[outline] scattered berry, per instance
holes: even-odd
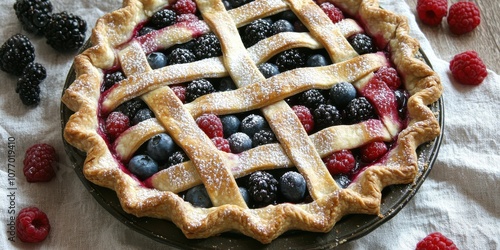
[[[387,146],[384,142],[380,141],[376,141],[363,146],[360,149],[361,159],[365,162],[371,162],[375,161],[384,155],[388,150]]]
[[[262,19],[259,19],[252,22],[248,25],[245,27],[243,36],[242,36],[246,47],[249,47],[266,38],[272,35],[272,30],[271,23],[266,20]]]
[[[294,31],[294,27],[293,24],[288,21],[284,19],[280,19],[276,21],[271,25],[272,35],[274,35],[283,32],[292,32]]]
[[[51,20],[46,26],[45,35],[48,44],[53,48],[61,52],[76,50],[80,48],[83,44],[85,40],[85,34],[87,29],[87,25],[85,21],[80,17],[66,12],[62,12],[53,14]]]
[[[333,23],[336,23],[340,21],[345,18],[344,17],[343,12],[333,4],[329,2],[325,2],[321,4],[320,3],[320,8],[324,11]]]
[[[24,166],[23,168],[23,172],[28,182],[48,182],[55,176],[56,168],[55,164],[57,160],[57,155],[55,149],[51,145],[43,143],[35,144],[28,148],[25,154],[25,157],[23,161]]]
[[[445,236],[438,232],[435,232],[430,234],[420,241],[418,243],[416,246],[416,250],[429,250],[433,249],[442,250],[458,250],[457,246],[449,239]]]
[[[136,125],[141,122],[152,118],[154,117],[154,114],[148,107],[141,109],[138,110],[132,119],[131,124],[132,125]]]
[[[242,119],[240,126],[240,130],[244,133],[251,137],[256,133],[261,130],[265,128],[268,128],[268,124],[264,117],[260,115],[256,114],[251,114]]]
[[[40,88],[39,83],[41,83],[37,80],[32,80],[29,76],[23,75],[18,80],[16,88],[16,93],[18,93],[21,100],[24,105],[29,106],[35,106],[39,104],[40,102]]]
[[[104,91],[110,88],[116,83],[126,78],[123,72],[121,71],[116,71],[116,72],[105,74],[104,78],[103,87],[102,85]]]
[[[377,52],[373,42],[372,38],[364,34],[360,33],[359,33],[348,38],[348,40],[351,45],[357,53],[361,55],[364,54]]]
[[[188,63],[192,62],[196,60],[196,57],[190,50],[182,48],[176,48],[168,55],[166,60],[168,65],[170,65]]]
[[[213,137],[211,139],[215,146],[220,150],[224,152],[231,153],[230,145],[228,140],[222,137]]]
[[[218,137],[222,137],[223,135],[223,127],[222,123],[220,119],[217,115],[213,114],[204,114],[196,118],[196,122],[199,128],[202,129],[209,138]]]
[[[34,61],[35,57],[35,51],[34,47],[28,37],[24,35],[20,34],[15,34],[6,41],[0,48],[0,69],[6,72],[17,76],[21,75],[25,67],[30,63]]]
[[[292,109],[299,119],[304,128],[304,130],[308,133],[312,132],[314,128],[314,120],[312,115],[310,111],[307,107],[300,105],[294,105],[296,106],[292,106]]]
[[[353,155],[350,150],[342,150],[333,153],[325,158],[323,160],[328,169],[332,176],[339,174],[345,174],[349,173],[352,169],[354,169],[356,165],[356,161]]]
[[[185,200],[189,202],[194,206],[197,207],[208,208],[213,206],[205,187],[203,185],[199,185],[192,188],[187,191],[185,196]]]
[[[239,118],[237,116],[233,115],[225,115],[227,116],[223,116],[220,118],[223,126],[223,133],[226,138],[235,133],[238,132],[241,122]]]
[[[231,152],[237,154],[247,150],[251,148],[252,146],[252,141],[250,137],[246,134],[241,132],[236,132],[228,137],[228,139],[227,139],[229,143]]]
[[[20,210],[16,219],[16,232],[17,236],[21,241],[29,243],[35,243],[40,242],[46,239],[50,231],[50,224],[47,216],[44,212],[39,209],[35,207],[27,207]]]
[[[375,112],[373,107],[369,101],[364,97],[359,97],[354,99],[350,102],[349,103],[344,110],[344,116],[348,122],[349,121],[352,124],[358,123],[375,117]]]
[[[130,124],[129,117],[118,111],[113,111],[115,112],[110,113],[106,119],[105,124],[106,131],[110,138],[112,140],[116,139],[118,136],[130,127]]]
[[[267,129],[263,129],[253,135],[252,140],[252,146],[255,147],[271,143],[277,142],[277,139],[273,131],[269,129],[265,128]]]
[[[174,11],[179,15],[184,14],[192,14],[196,13],[197,8],[196,3],[192,0],[177,0],[175,4],[172,6]]]
[[[30,80],[30,81],[38,83],[38,84],[42,82],[46,77],[47,76],[45,67],[41,64],[40,63],[30,62],[23,70],[22,76],[23,76]]]
[[[16,15],[18,19],[21,23],[23,28],[27,31],[33,33],[37,35],[43,35],[46,24],[49,22],[53,7],[49,0],[17,0],[14,4],[14,8]]]
[[[399,88],[401,85],[401,80],[395,68],[391,67],[387,67],[386,66],[382,67],[378,70],[374,74],[376,78],[387,85],[391,90],[395,90]]]
[[[306,64],[307,57],[306,56],[300,49],[290,49],[285,51],[284,51],[277,55],[275,63],[277,65],[280,72],[283,72],[297,68],[304,67]]]
[[[320,130],[331,126],[340,125],[342,122],[342,117],[340,112],[335,106],[328,104],[321,104],[314,110],[313,115],[315,124],[318,130]]]
[[[293,171],[289,171],[282,175],[280,179],[280,189],[281,193],[285,199],[287,201],[295,203],[303,200],[305,196],[306,192],[306,186],[307,188],[306,182],[304,178],[300,173]]]
[[[170,86],[172,90],[177,97],[183,103],[185,103],[186,99],[186,87],[183,85],[173,85],[175,86]]]
[[[167,59],[166,55],[160,52],[153,52],[147,55],[147,59],[149,66],[153,69],[158,69],[166,66],[167,64]]]
[[[267,78],[271,77],[280,73],[280,72],[276,64],[266,62],[266,63],[259,64],[258,67],[259,70],[265,78]]]
[[[151,18],[150,19],[150,24],[153,28],[158,29],[159,29],[172,25],[176,22],[177,18],[177,14],[172,10],[168,9],[162,9],[162,10],[155,12]]]
[[[417,14],[419,18],[424,24],[432,26],[438,26],[442,20],[447,14],[448,5],[447,0],[418,0],[416,8],[417,10]]]
[[[324,97],[321,92],[317,89],[311,89],[300,93],[298,99],[300,104],[312,109],[316,109],[319,105],[327,103]]]
[[[356,89],[351,83],[345,82],[340,82],[332,87],[330,90],[329,94],[331,103],[335,106],[340,108],[344,108],[351,101],[356,97],[357,93]]]
[[[168,158],[176,149],[176,145],[172,138],[168,134],[164,133],[159,134],[155,135],[148,140],[146,150],[147,154],[157,162],[161,163],[165,162]]]
[[[258,171],[251,174],[248,180],[248,188],[249,194],[254,203],[255,207],[263,207],[272,204],[276,204],[277,200],[278,182],[270,173],[262,171]]]
[[[465,1],[461,1],[455,3],[450,6],[449,13],[447,19],[448,25],[452,33],[459,35],[467,33],[475,29],[480,23],[480,13],[479,9],[474,2]]]
[[[481,59],[475,51],[466,51],[455,56],[450,62],[450,69],[454,78],[460,83],[467,85],[477,85],[481,84],[486,77],[488,73],[486,67]]]
[[[155,160],[153,160],[150,156],[146,155],[136,155],[129,160],[128,168],[129,170],[140,179],[143,180],[148,178],[154,174],[159,171],[158,165]]]
[[[216,57],[222,55],[222,51],[221,47],[220,42],[216,35],[212,33],[208,33],[195,39],[194,42],[193,47],[193,51],[195,55],[199,60],[207,58]]]
[[[196,79],[198,80],[194,80],[187,85],[186,90],[186,101],[189,102],[193,101],[197,98],[206,94],[212,93],[216,91],[211,82],[205,79]]]

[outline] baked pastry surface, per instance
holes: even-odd
[[[442,89],[438,76],[427,64],[418,58],[419,43],[410,36],[405,18],[380,8],[375,0],[330,1],[356,20],[349,19],[333,24],[314,1],[271,1],[257,0],[227,12],[221,1],[195,1],[203,20],[175,24],[143,36],[136,36],[137,28],[159,10],[169,6],[168,1],[129,0],[124,2],[123,8],[103,16],[96,24],[91,37],[92,46],[74,59],[76,79],[63,94],[62,102],[75,113],[70,117],[64,132],[65,141],[88,154],[83,169],[87,179],[95,184],[115,190],[124,210],[134,215],[166,219],[176,224],[188,238],[205,238],[229,231],[237,231],[267,244],[287,230],[327,232],[346,214],[379,214],[382,188],[390,185],[411,183],[418,173],[416,147],[434,138],[441,132],[435,114],[426,106],[439,99]],[[377,69],[392,64],[397,69],[410,96],[407,103],[407,117],[403,121],[389,112],[380,113],[378,118],[354,124],[333,126],[308,135],[285,100],[308,89],[327,89],[340,82],[352,82],[362,93]],[[267,144],[238,154],[221,152],[197,125],[195,119],[205,113],[220,115],[246,112],[260,109],[280,143]],[[310,201],[293,204],[288,202],[255,208],[248,206],[238,188],[238,180],[256,171],[295,167],[306,179]],[[142,181],[127,170],[126,164],[137,150],[153,135],[167,132],[191,159],[163,170]],[[333,152],[345,149],[354,149],[374,141],[394,142],[385,157],[361,170],[347,188],[340,187],[329,173],[322,159]],[[146,56],[151,52],[188,42],[195,37],[212,31],[221,41],[222,55],[183,64],[170,65],[159,69],[151,69]],[[297,68],[269,78],[263,76],[257,66],[282,51],[303,47],[311,49],[325,49],[334,63],[326,66]],[[287,32],[274,35],[246,48],[237,30],[251,22],[287,10],[293,10],[309,32]],[[139,96],[153,112],[155,117],[132,126],[113,141],[103,131],[103,118],[122,104]],[[238,89],[208,94],[188,103],[181,102],[169,86],[208,77],[219,78],[230,76]],[[358,55],[345,38],[362,31],[375,38],[378,47],[386,51],[390,58],[381,52]],[[208,208],[197,207],[186,201],[179,194],[199,184],[204,184],[213,206]],[[118,66],[127,77],[108,90],[103,91],[102,84],[106,72]]]

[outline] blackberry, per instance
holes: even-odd
[[[167,9],[163,9],[163,10],[158,11],[155,13],[153,15],[150,19],[150,24],[153,28],[158,29],[159,29],[172,25],[176,22],[177,18],[177,14],[172,10]]]
[[[18,80],[16,90],[17,94],[18,93],[21,100],[24,105],[29,106],[34,106],[39,104],[40,100],[40,91],[39,82],[33,82],[27,77],[23,76]]]
[[[299,103],[313,110],[317,108],[319,105],[327,103],[324,97],[321,92],[317,89],[311,89],[301,93],[298,98]]]
[[[196,60],[196,57],[190,50],[182,48],[175,48],[167,57],[167,65],[171,65],[178,64],[188,63],[192,62]]]
[[[218,87],[218,91],[226,91],[233,90],[237,88],[233,80],[229,77],[225,77],[220,80]]]
[[[178,164],[189,160],[188,156],[186,155],[184,151],[180,150],[179,151],[175,151],[172,155],[168,157],[167,161],[167,165],[168,167],[173,166]]]
[[[318,130],[319,130],[332,126],[336,125],[340,125],[342,122],[342,116],[340,112],[335,106],[328,104],[320,104],[313,112],[313,114],[314,120]]]
[[[272,204],[276,204],[277,200],[278,182],[270,173],[262,171],[258,171],[251,174],[248,180],[248,188],[249,194],[253,201],[256,207],[263,207]]]
[[[348,38],[348,40],[351,45],[355,50],[360,55],[368,53],[372,53],[376,52],[376,49],[373,40],[368,36],[364,34],[360,33],[359,33]]]
[[[132,99],[120,105],[117,109],[117,111],[119,111],[129,117],[135,117],[136,113],[140,110],[142,109],[146,109],[148,107],[145,102],[140,99]]]
[[[264,39],[272,35],[272,32],[271,23],[263,19],[259,19],[252,22],[248,25],[245,27],[243,35],[243,40],[246,47],[249,47],[255,44],[259,41]]]
[[[212,84],[207,80],[205,79],[197,79],[188,84],[186,88],[186,102],[190,102],[203,95],[215,92],[216,91]]]
[[[293,24],[288,21],[284,19],[280,19],[276,21],[271,25],[272,32],[272,36],[273,35],[283,32],[292,32],[294,31],[294,27]]]
[[[304,67],[306,64],[307,58],[305,54],[301,50],[297,49],[292,49],[284,51],[277,55],[275,64],[277,65],[280,72],[284,72],[293,69],[301,67]]]
[[[358,123],[369,119],[375,118],[375,112],[373,107],[369,101],[364,97],[360,97],[354,99],[350,102],[349,103],[344,110],[344,115],[348,122],[352,124]]]
[[[40,63],[30,62],[24,69],[22,75],[30,80],[30,81],[39,83],[43,81],[46,77],[47,76],[45,67],[41,64]]]
[[[37,35],[43,35],[45,27],[50,20],[50,16],[52,12],[53,8],[52,3],[48,0],[16,0],[14,7],[15,12],[18,19],[21,23],[24,30],[33,33]]]
[[[53,14],[51,20],[46,26],[45,35],[48,44],[53,48],[61,52],[76,50],[80,48],[83,44],[85,40],[85,34],[87,29],[87,25],[85,21],[79,16],[63,11],[63,12]]]
[[[220,42],[216,35],[212,33],[208,33],[195,39],[194,42],[193,47],[193,51],[195,55],[199,60],[212,57],[216,57],[222,55],[222,52]]]
[[[268,129],[263,129],[253,135],[252,140],[252,146],[255,147],[271,143],[277,142],[277,139],[275,135],[272,130]]]
[[[15,34],[6,41],[0,48],[0,69],[6,72],[17,76],[21,75],[25,67],[30,63],[34,61],[35,57],[35,51],[34,47],[27,36],[20,34]]]
[[[121,71],[117,71],[115,72],[106,74],[104,77],[104,81],[103,83],[102,90],[106,90],[110,88],[116,83],[126,78],[123,72]]]

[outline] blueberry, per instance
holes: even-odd
[[[258,68],[261,73],[262,73],[265,78],[267,78],[271,77],[280,73],[278,68],[277,65],[270,63],[266,63],[268,62],[258,65]]]
[[[244,200],[248,207],[249,205],[250,207],[250,197],[247,189],[243,187],[239,187],[239,190]]]
[[[273,34],[277,34],[283,32],[292,32],[294,31],[294,27],[293,24],[288,21],[284,19],[279,19],[271,25],[272,32]]]
[[[155,31],[155,29],[151,27],[145,26],[138,31],[138,36],[143,36],[154,31]]]
[[[205,187],[203,185],[199,185],[192,188],[188,190],[185,196],[185,200],[191,203],[192,205],[197,207],[208,208],[213,206]]]
[[[340,187],[345,188],[351,183],[351,181],[347,175],[342,174],[338,174],[333,176],[334,179]]]
[[[306,191],[306,182],[304,178],[300,173],[293,171],[289,171],[282,175],[280,179],[280,187],[281,193],[285,199],[290,202],[298,202],[304,199]]]
[[[261,130],[268,127],[266,120],[262,116],[255,114],[251,114],[242,119],[240,127],[241,131],[251,137],[256,133]]]
[[[355,87],[350,83],[346,82],[342,82],[333,86],[330,90],[330,100],[333,105],[339,108],[342,108],[346,106],[349,102],[355,98],[357,93]]]
[[[167,65],[167,59],[166,55],[160,52],[152,52],[147,56],[147,60],[149,64],[152,69],[156,69],[161,68]]]
[[[224,138],[225,136],[226,138],[235,133],[238,132],[241,122],[237,116],[233,115],[228,115],[221,117],[221,119],[223,127]]]
[[[140,179],[143,180],[148,178],[157,172],[158,172],[158,165],[150,156],[146,155],[137,155],[133,157],[132,158],[128,165],[128,169]]]
[[[327,58],[320,54],[313,54],[307,59],[306,66],[311,67],[325,66],[329,64]]]
[[[167,160],[170,155],[174,152],[176,144],[175,143],[169,135],[165,133],[162,133],[155,135],[147,141],[147,151],[148,155],[158,162],[163,162]]]
[[[395,90],[394,93],[398,107],[398,113],[399,113],[401,118],[404,118],[406,114],[406,109],[408,98],[409,95],[407,91],[398,89],[399,90]]]
[[[143,121],[154,117],[154,113],[148,108],[144,108],[137,111],[132,120],[132,125],[135,125]]]
[[[237,88],[235,84],[231,78],[229,77],[228,77],[221,79],[218,88],[219,91],[226,91],[233,90]]]
[[[281,12],[279,15],[280,18],[286,20],[290,22],[293,22],[297,20],[298,19],[295,13],[291,10],[288,10]]]
[[[250,137],[246,134],[241,132],[237,132],[228,137],[228,141],[230,146],[231,152],[236,154],[247,150],[251,148],[252,146],[252,141]]]

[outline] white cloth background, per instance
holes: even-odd
[[[5,0],[0,2],[1,43],[18,32],[28,35],[36,49],[36,61],[41,63],[47,68],[48,78],[42,83],[41,104],[35,108],[25,108],[15,91],[16,78],[1,71],[0,80],[0,249],[156,249],[164,249],[168,247],[132,230],[117,220],[96,202],[79,180],[65,154],[61,133],[60,114],[60,96],[74,53],[65,54],[57,52],[47,45],[44,38],[34,36],[22,30],[13,10],[14,0]],[[403,0],[382,0],[381,5],[385,8],[394,10],[409,17],[414,35],[420,40],[423,48],[442,80],[444,87],[445,120],[444,137],[438,158],[430,174],[414,198],[393,218],[372,232],[358,240],[343,245],[339,249],[414,249],[417,242],[431,232],[438,231],[452,239],[460,249],[500,249],[500,159],[498,155],[500,134],[498,129],[500,104],[498,94],[500,90],[500,78],[495,72],[489,71],[489,75],[481,86],[471,87],[460,85],[452,80],[447,62],[436,57],[429,43],[419,29],[414,19],[413,12]],[[52,228],[49,237],[41,244],[25,244],[16,239],[15,243],[8,240],[9,206],[9,188],[7,167],[9,138],[15,138],[16,187],[15,206],[16,212],[24,207],[34,205],[47,212]],[[22,162],[25,150],[33,144],[43,142],[54,145],[60,157],[59,170],[55,179],[48,183],[27,183],[22,173]],[[91,28],[98,17],[121,6],[119,0],[82,0],[74,1],[52,0],[54,12],[67,11],[82,16]]]

